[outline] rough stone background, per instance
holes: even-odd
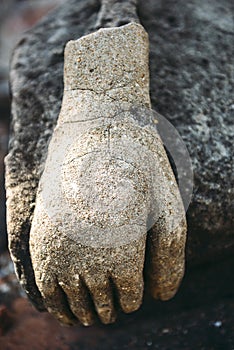
[[[216,1],[218,0],[156,1],[151,0],[146,2],[140,1],[139,14],[141,21],[150,35],[151,51],[150,61],[151,69],[151,95],[154,109],[170,119],[180,132],[188,147],[193,162],[195,177],[195,188],[193,200],[188,213],[189,228],[188,251],[187,257],[190,266],[205,261],[212,261],[212,265],[206,264],[192,272],[189,268],[184,283],[175,299],[165,304],[152,302],[134,316],[128,316],[126,323],[108,328],[95,328],[85,331],[74,329],[73,340],[70,331],[64,331],[46,315],[40,315],[27,306],[11,305],[15,325],[4,338],[3,347],[11,349],[18,348],[25,349],[33,340],[28,334],[22,342],[22,333],[34,322],[30,332],[35,334],[34,342],[40,350],[46,343],[46,328],[53,332],[48,348],[75,349],[171,349],[234,349],[233,312],[233,260],[228,258],[233,251],[232,216],[232,195],[231,191],[232,175],[232,151],[233,136],[232,132],[234,104],[232,99],[233,73],[233,14],[234,6],[231,0]],[[11,143],[11,149],[15,151],[11,169],[21,178],[19,191],[25,195],[19,196],[20,211],[29,208],[23,213],[16,212],[16,224],[23,228],[26,235],[29,229],[29,223],[33,208],[27,204],[33,203],[36,186],[43,167],[41,155],[45,156],[47,144],[59,110],[63,85],[62,81],[63,49],[67,40],[82,36],[94,22],[99,8],[99,1],[83,1],[73,0],[53,13],[25,37],[16,50],[12,78],[20,82],[13,108],[14,124],[18,136]],[[45,334],[42,343],[38,343],[39,335]],[[1,293],[0,298],[3,303],[5,294]],[[26,216],[26,223],[22,218]],[[21,317],[25,311],[25,318]]]
[[[10,107],[9,90],[9,71],[10,59],[13,47],[14,47],[24,31],[31,27],[44,15],[52,8],[56,6],[59,2],[62,3],[62,0],[26,0],[22,1],[18,0],[1,0],[0,5],[0,252],[6,249],[6,236],[5,213],[5,203],[4,180],[4,172],[3,159],[7,151],[8,143]]]

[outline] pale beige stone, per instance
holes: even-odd
[[[95,317],[91,297],[100,320],[104,323],[114,322],[117,312],[113,297],[114,288],[123,312],[136,311],[141,305],[144,286],[143,271],[145,261],[146,239],[148,239],[147,264],[146,272],[152,296],[166,301],[176,293],[184,272],[184,250],[186,235],[186,223],[184,209],[177,185],[162,143],[149,112],[150,104],[149,90],[148,39],[147,34],[141,25],[132,23],[121,27],[104,29],[68,43],[65,50],[64,80],[65,84],[62,108],[50,144],[44,171],[40,181],[30,236],[30,251],[36,282],[48,310],[63,323],[71,324],[78,320],[85,325],[92,324]]]

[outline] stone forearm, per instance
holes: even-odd
[[[148,48],[148,36],[143,27],[137,24],[131,24],[120,28],[104,29],[83,37],[76,41],[70,41],[66,46],[65,51],[64,74],[64,93],[62,107],[59,122],[72,122],[86,120],[93,120],[100,117],[107,118],[113,117],[122,111],[126,111],[133,107],[139,107],[150,108],[149,83]]]

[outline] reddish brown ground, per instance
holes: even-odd
[[[0,350],[70,350],[74,349],[81,350],[107,350],[138,349],[143,350],[147,349],[190,350],[211,350],[215,349],[234,350],[234,308],[233,289],[234,283],[232,270],[234,266],[233,259],[203,267],[194,271],[187,270],[187,274],[179,293],[172,301],[164,303],[152,301],[147,296],[141,310],[131,315],[120,315],[118,321],[115,325],[107,326],[98,325],[88,328],[78,326],[71,328],[61,327],[49,314],[37,312],[24,297],[20,295],[20,290],[12,271],[12,267],[9,263],[8,255],[4,254],[0,259],[0,307]]]

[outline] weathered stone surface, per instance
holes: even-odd
[[[128,313],[137,310],[141,305],[144,287],[143,276],[147,231],[152,228],[149,240],[148,264],[146,273],[152,294],[157,298],[166,300],[172,297],[176,292],[184,273],[184,256],[186,232],[185,214],[176,181],[165,151],[154,124],[149,117],[138,119],[134,108],[149,108],[150,104],[149,92],[148,37],[143,27],[134,23],[116,28],[101,29],[76,41],[71,41],[66,45],[64,67],[64,93],[60,115],[50,143],[44,172],[40,180],[30,235],[30,253],[37,285],[48,310],[64,323],[72,323],[74,319],[70,311],[84,324],[88,325],[92,323],[94,318],[88,292],[91,296],[98,316],[103,323],[111,323],[115,320],[116,308],[113,293],[117,295],[122,310]],[[67,295],[70,310],[66,306],[63,293]]]
[[[193,162],[195,178],[194,197],[188,212],[189,233],[187,258],[189,262],[198,263],[206,259],[213,259],[233,251],[232,218],[231,204],[232,200],[231,184],[232,180],[232,121],[233,103],[231,95],[231,88],[233,84],[233,77],[231,73],[232,45],[232,3],[228,0],[223,2],[179,1],[155,2],[154,0],[140,3],[139,12],[140,19],[149,34],[151,53],[150,67],[151,77],[151,99],[153,108],[170,119],[179,131],[186,143]],[[9,225],[8,229],[11,237],[11,247],[21,281],[30,293],[35,303],[42,309],[40,294],[35,285],[28,246],[29,234],[38,182],[42,173],[47,152],[48,142],[60,110],[63,87],[63,54],[64,46],[68,40],[79,38],[94,25],[99,8],[98,1],[72,1],[59,9],[24,37],[16,49],[12,62],[11,80],[13,99],[12,107],[13,121],[13,131],[8,160],[7,181],[9,201],[8,205]]]

